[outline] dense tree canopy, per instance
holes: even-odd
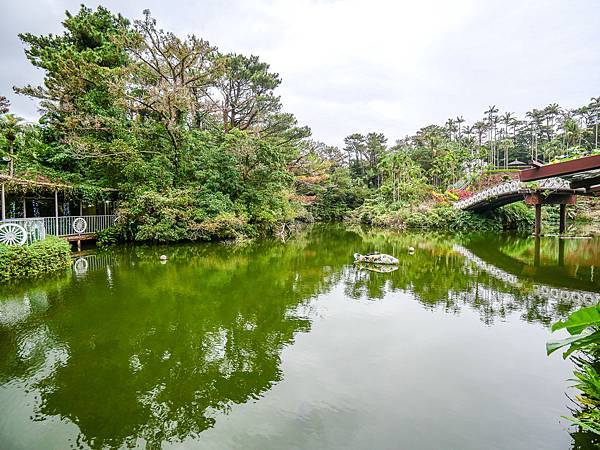
[[[5,96],[1,96],[0,94],[0,114],[4,114],[8,112],[9,110],[9,102]]]
[[[120,196],[121,234],[134,239],[174,240],[240,236],[274,228],[296,218],[341,219],[362,205],[376,205],[382,211],[421,207],[432,204],[448,191],[465,189],[489,169],[507,169],[512,160],[548,162],[558,158],[573,157],[597,151],[600,120],[600,97],[592,98],[589,104],[569,111],[555,104],[528,112],[522,120],[492,104],[472,126],[461,116],[447,120],[443,125],[431,124],[390,145],[381,132],[354,133],[346,137],[342,149],[310,140],[310,128],[299,125],[294,115],[284,111],[277,91],[282,78],[257,56],[223,52],[197,35],[179,36],[161,28],[148,10],[141,19],[131,21],[100,6],[95,10],[83,6],[75,15],[67,12],[61,35],[20,34],[28,60],[45,74],[42,86],[15,87],[16,92],[38,99],[42,115],[38,124],[27,124],[9,113],[7,98],[0,96],[0,146],[9,174],[23,177],[41,175],[61,181],[116,188]]]
[[[77,14],[67,13],[63,34],[46,36],[20,35],[31,63],[45,72],[43,86],[17,87],[17,92],[39,99],[42,115],[37,129],[43,149],[36,155],[15,152],[15,133],[8,134],[8,114],[4,120],[5,149],[10,149],[18,174],[39,173],[74,182],[85,181],[119,189],[121,196],[122,215],[133,219],[129,232],[138,239],[170,240],[203,237],[211,237],[207,223],[214,220],[214,234],[238,225],[262,228],[294,217],[299,206],[289,200],[293,182],[289,166],[299,157],[303,141],[310,136],[310,129],[300,126],[292,115],[283,111],[275,90],[282,80],[256,56],[223,53],[202,38],[192,35],[183,38],[159,28],[149,11],[144,11],[143,19],[132,22],[101,7],[94,10],[82,6]],[[185,223],[178,233],[173,221]]]

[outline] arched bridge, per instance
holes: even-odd
[[[453,206],[458,209],[479,212],[490,210],[512,203],[525,200],[528,195],[532,195],[542,191],[546,193],[549,191],[555,195],[560,194],[573,195],[579,192],[570,188],[569,181],[559,178],[551,178],[542,181],[536,186],[529,185],[518,180],[502,183],[497,185],[480,191],[465,199],[455,202]]]
[[[536,210],[535,231],[536,236],[541,233],[541,206],[548,204],[560,204],[560,232],[564,233],[566,226],[566,205],[572,205],[576,203],[576,196],[580,195],[595,196],[600,194],[600,155],[593,155],[568,161],[545,165],[535,161],[531,163],[533,167],[519,172],[519,180],[502,183],[487,189],[478,192],[467,198],[454,203],[454,207],[458,209],[480,212],[494,209],[507,204],[523,200],[528,204],[534,205]]]

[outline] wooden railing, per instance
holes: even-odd
[[[61,236],[74,236],[99,232],[115,224],[116,215],[83,215],[81,216],[67,216],[51,217],[29,218],[8,218],[3,221],[5,223],[15,223],[23,226],[31,234],[32,230],[40,235],[44,233],[48,235]],[[80,218],[84,219],[86,225],[84,231],[78,232],[74,227],[75,220]],[[40,230],[43,223],[43,231]],[[82,221],[77,221],[81,225]]]

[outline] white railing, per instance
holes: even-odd
[[[41,225],[43,222],[43,228],[46,235],[63,236],[76,236],[79,234],[89,234],[101,231],[114,225],[116,217],[115,215],[89,215],[85,216],[66,216],[52,217],[30,218],[8,218],[3,221],[6,223],[15,223],[23,226],[27,229],[31,228],[32,224]],[[87,225],[84,231],[79,233],[73,228],[74,221],[79,218],[84,219]]]
[[[21,226],[26,230],[27,236],[27,244],[30,244],[36,241],[45,239],[46,231],[43,218],[29,218],[25,219],[7,219],[4,221],[0,221],[0,223],[13,223],[17,224]]]
[[[600,302],[600,293],[585,291],[578,291],[566,289],[550,287],[550,286],[533,283],[530,287],[532,287],[532,293],[537,296],[548,299],[549,301],[559,303],[563,301],[569,301],[577,305],[586,306]],[[464,247],[458,244],[454,244],[453,250],[465,258],[465,262],[474,264],[479,269],[487,273],[491,276],[507,284],[519,287],[523,286],[522,281],[516,276],[486,262]]]
[[[495,197],[506,195],[512,193],[518,193],[521,188],[521,183],[518,181],[513,181],[501,184],[500,184],[490,188],[482,190],[467,198],[456,202],[452,205],[457,209],[467,209],[476,204],[487,201]]]
[[[549,178],[541,181],[536,185],[526,184],[516,180],[500,184],[487,189],[482,190],[467,198],[456,202],[452,205],[457,209],[468,209],[473,206],[478,204],[487,202],[495,198],[518,194],[525,190],[534,189],[543,189],[554,190],[569,189],[570,185],[568,181],[560,178]]]

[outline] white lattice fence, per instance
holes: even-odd
[[[87,216],[67,216],[57,217],[25,218],[9,218],[4,220],[3,223],[14,223],[23,227],[27,230],[29,235],[28,242],[36,240],[44,239],[45,235],[64,236],[71,236],[80,234],[95,233],[103,230],[115,224],[116,216],[112,215],[89,215]]]
[[[541,181],[535,185],[528,184],[517,181],[506,182],[478,192],[468,198],[458,201],[453,204],[454,208],[463,210],[468,209],[476,205],[485,203],[497,198],[512,195],[517,195],[529,189],[547,189],[551,190],[570,189],[569,182],[560,178],[550,178]]]

